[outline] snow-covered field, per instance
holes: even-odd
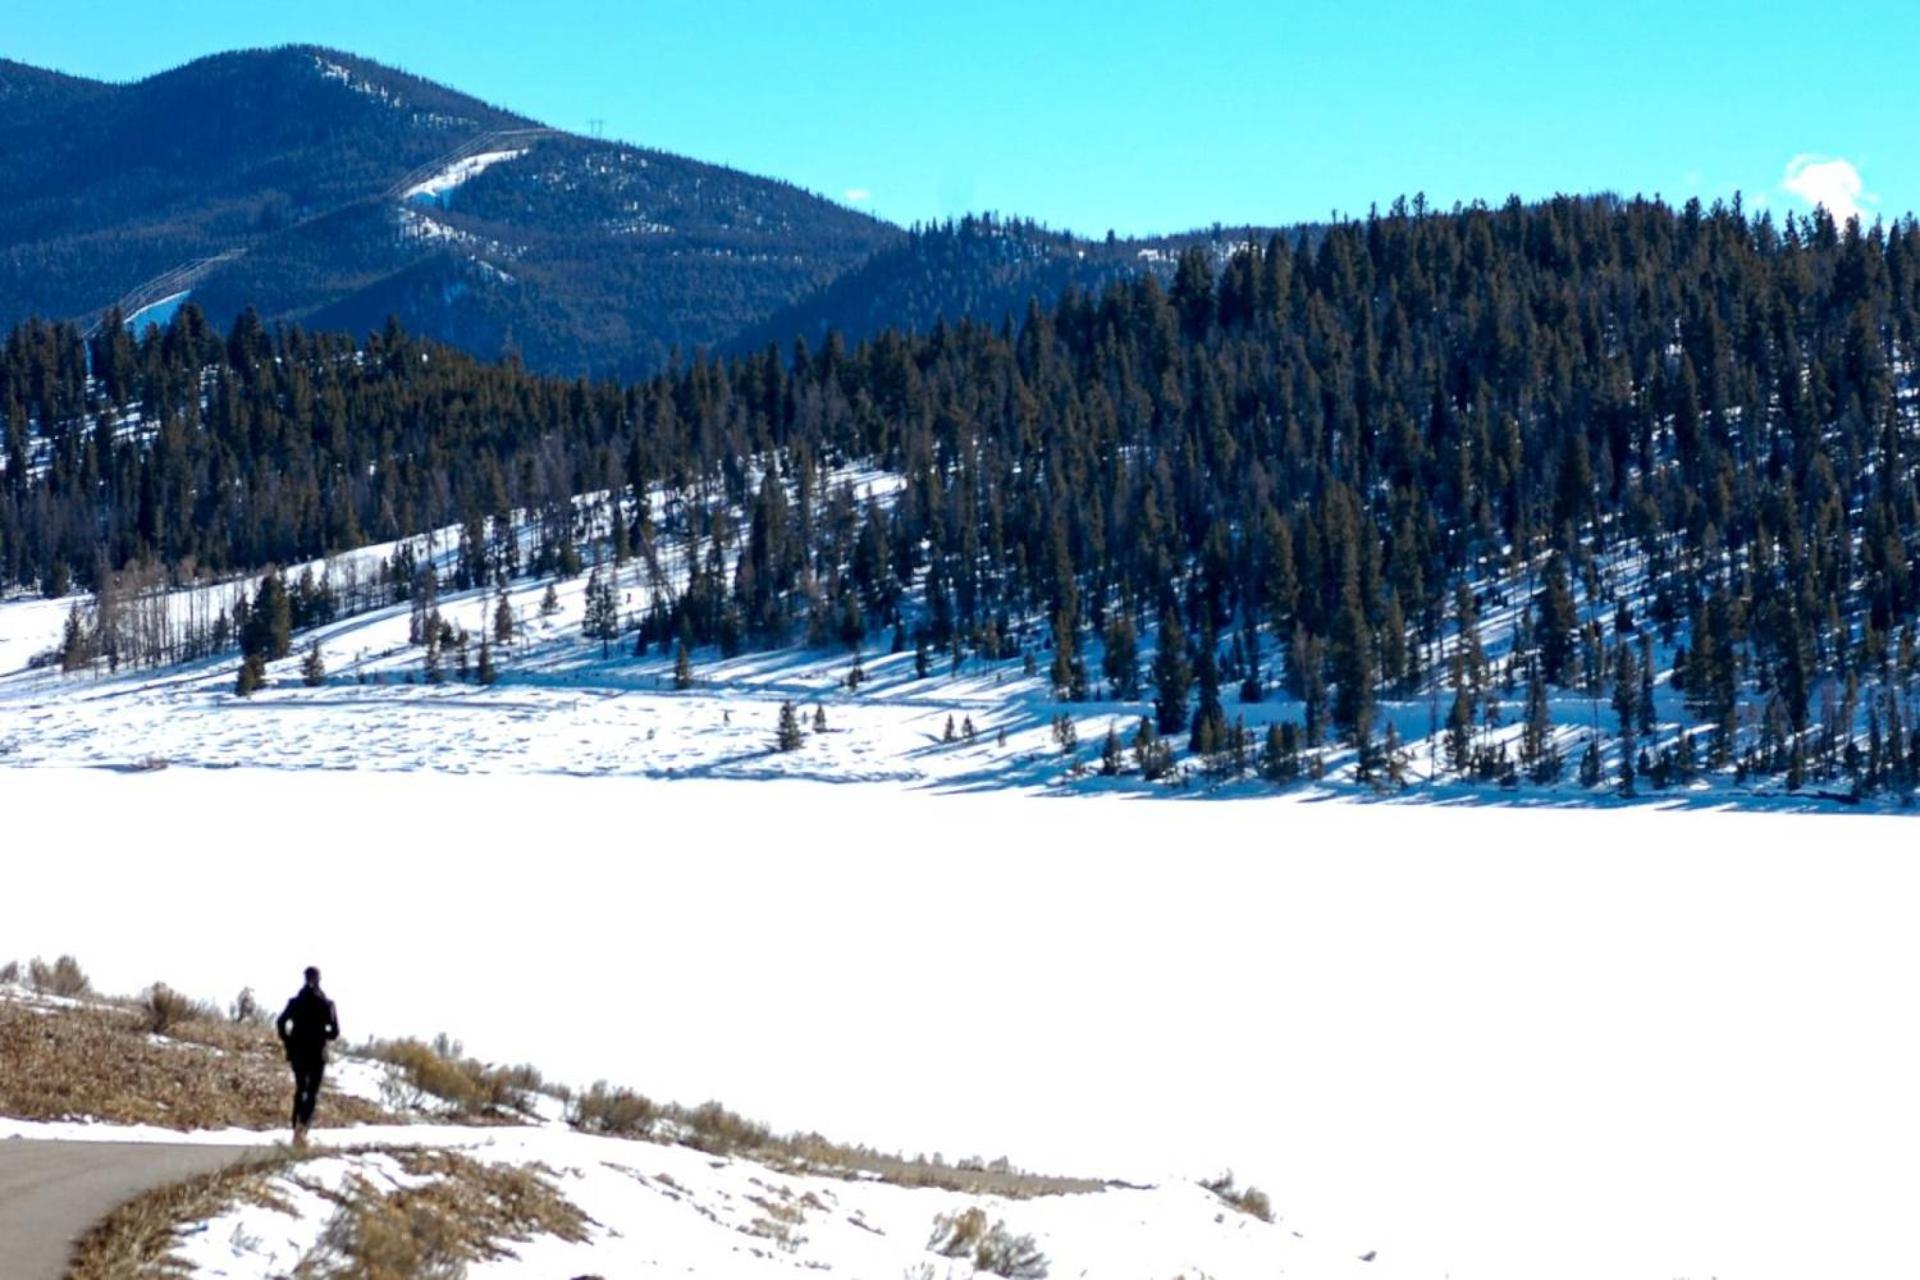
[[[1061,803],[1003,793],[932,795],[905,786],[552,776],[171,769],[151,774],[51,768],[0,772],[9,839],[0,954],[76,952],[103,988],[133,990],[158,978],[207,997],[293,988],[303,963],[322,963],[350,1037],[450,1031],[483,1057],[539,1063],[553,1079],[609,1078],[686,1103],[713,1096],[777,1126],[952,1157],[1006,1155],[1030,1169],[1170,1184],[1232,1168],[1314,1241],[1374,1250],[1402,1274],[1456,1277],[1897,1276],[1920,1268],[1911,1207],[1920,1196],[1920,1052],[1909,1007],[1920,956],[1910,826],[1899,818],[1364,805],[1286,798],[1244,803],[1149,803],[1113,796]]]

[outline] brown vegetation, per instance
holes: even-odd
[[[650,1137],[662,1110],[647,1097],[627,1088],[611,1086],[606,1081],[597,1081],[587,1090],[574,1098],[568,1112],[568,1121],[574,1128],[584,1132],[639,1138]]]
[[[36,956],[30,963],[28,969],[28,982],[34,991],[64,998],[76,998],[86,995],[91,989],[90,981],[73,956],[64,954],[51,964]]]
[[[1237,1210],[1269,1223],[1274,1220],[1270,1199],[1264,1192],[1253,1186],[1237,1187],[1233,1173],[1229,1171],[1219,1177],[1200,1184]]]
[[[468,1263],[514,1256],[506,1245],[546,1234],[575,1242],[585,1241],[590,1220],[543,1176],[544,1170],[486,1164],[447,1151],[402,1149],[389,1152],[409,1175],[433,1179],[423,1184],[382,1193],[361,1180],[326,1230],[316,1255],[295,1270],[300,1280],[455,1280]]]
[[[945,1257],[968,1259],[976,1270],[1016,1280],[1045,1280],[1049,1263],[1030,1235],[1014,1236],[1002,1220],[990,1223],[984,1210],[976,1206],[937,1218],[927,1248]]]
[[[468,1262],[512,1256],[508,1244],[547,1234],[571,1241],[584,1241],[590,1220],[552,1185],[543,1169],[488,1165],[445,1151],[368,1148],[391,1156],[409,1176],[432,1180],[384,1193],[357,1179],[344,1196],[328,1195],[340,1205],[315,1254],[294,1268],[296,1280],[456,1280]],[[316,1156],[281,1150],[150,1192],[122,1206],[88,1232],[76,1247],[65,1280],[175,1280],[181,1271],[171,1257],[182,1226],[210,1218],[243,1203],[286,1209],[274,1192],[273,1181]]]
[[[223,1170],[179,1182],[142,1195],[115,1210],[78,1241],[64,1280],[174,1280],[180,1269],[169,1261],[180,1225],[212,1217],[238,1203],[275,1204],[267,1187],[273,1176],[286,1170],[296,1158],[291,1152],[282,1151],[249,1159]]]
[[[286,1124],[291,1092],[290,1078],[277,1042],[268,1029],[205,1018],[203,1009],[184,1021],[169,1016],[169,1039],[154,1038],[152,998],[138,1004],[92,1002],[76,1007],[0,999],[0,1114],[34,1121],[88,1117],[112,1123],[153,1125],[180,1130],[226,1127],[273,1129]],[[347,1124],[389,1118],[369,1102],[329,1094],[323,1103],[329,1121]]]
[[[458,1044],[441,1035],[432,1045],[416,1039],[374,1042],[367,1047],[368,1054],[397,1068],[400,1074],[391,1080],[385,1100],[396,1110],[422,1110],[430,1098],[445,1103],[453,1118],[472,1120],[514,1120],[526,1115],[528,1094],[551,1091],[536,1068],[525,1064],[507,1067],[492,1066],[464,1056]]]

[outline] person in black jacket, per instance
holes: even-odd
[[[294,1075],[293,1131],[295,1144],[303,1144],[312,1120],[326,1064],[327,1044],[340,1036],[335,1005],[320,988],[320,971],[313,966],[304,970],[305,985],[288,1003],[275,1025]]]

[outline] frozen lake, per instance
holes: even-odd
[[[225,1003],[244,984],[283,1000],[306,962],[323,965],[349,1037],[449,1031],[482,1057],[533,1061],[560,1080],[612,1077],[663,1098],[723,1101],[776,1124],[916,1151],[998,1156],[1052,1171],[1144,1178],[1235,1169],[1299,1229],[1380,1250],[1383,1273],[1501,1279],[1913,1275],[1920,1267],[1920,1057],[1915,826],[1905,818],[1158,800],[929,795],[888,786],[175,769],[147,775],[52,769],[0,772],[8,828],[0,959],[74,951],[105,990],[132,990],[158,979]]]

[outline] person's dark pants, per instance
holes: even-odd
[[[310,1059],[304,1058],[290,1059],[295,1081],[295,1093],[293,1107],[293,1125],[298,1128],[311,1125],[321,1086],[325,1064],[324,1057]]]

